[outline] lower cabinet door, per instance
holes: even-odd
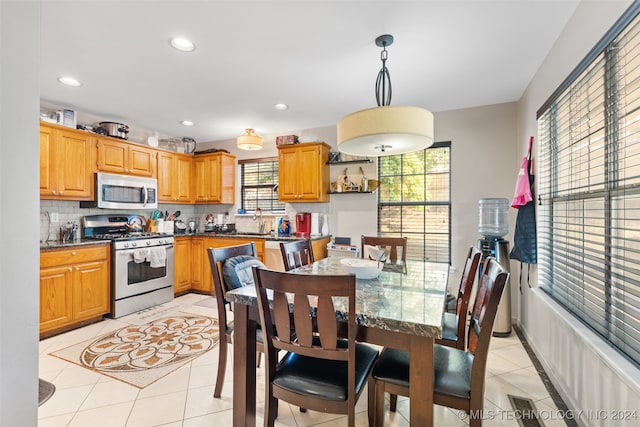
[[[40,333],[46,332],[70,324],[73,320],[73,270],[71,266],[61,266],[57,267],[44,268],[40,270]]]
[[[105,260],[73,265],[74,285],[73,295],[74,303],[74,312],[75,320],[79,321],[88,319],[108,313],[110,309],[110,291],[109,286],[105,286],[105,283],[109,283],[109,263]]]
[[[174,256],[175,260],[174,267],[174,294],[179,294],[191,289],[191,247],[192,243],[191,238],[185,237],[181,238],[176,238],[174,242]]]
[[[210,281],[205,275],[210,272],[208,257],[206,250],[207,247],[205,241],[207,239],[198,237],[192,239],[191,254],[191,273],[192,281],[191,286],[193,290],[204,292],[209,292],[211,288],[208,285]]]

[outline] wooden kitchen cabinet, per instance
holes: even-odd
[[[315,261],[326,258],[328,255],[327,244],[331,241],[331,237],[323,237],[321,238],[316,238],[311,240],[312,248]]]
[[[40,257],[40,335],[66,329],[100,317],[110,312],[110,273],[109,244],[42,251]]]
[[[172,203],[193,203],[192,196],[192,167],[193,155],[175,153],[159,151],[157,155],[158,157],[157,177],[158,185],[158,201]]]
[[[196,155],[193,160],[194,178],[194,190],[193,195],[196,203],[216,203],[233,204],[235,201],[235,156],[226,153],[220,152],[210,154]]]
[[[208,237],[192,237],[191,244],[191,261],[190,265],[191,269],[191,289],[202,292],[209,293],[212,288],[209,283],[212,283],[212,279],[206,276],[210,276],[208,256],[206,252]]]
[[[330,197],[328,193],[330,176],[329,167],[326,163],[330,152],[330,146],[322,141],[317,143],[307,143],[278,146],[279,156],[279,201],[286,202],[328,202]]]
[[[93,177],[95,161],[95,139],[92,134],[67,128],[57,125],[41,123],[40,128],[40,199],[82,200],[92,200],[94,191],[93,182]]]
[[[191,289],[191,264],[192,242],[191,237],[174,237],[174,295],[183,294]]]
[[[156,162],[157,150],[134,144],[123,142],[110,138],[99,138],[97,143],[98,153],[97,169],[101,171],[118,174],[123,174],[150,177],[156,177]]]

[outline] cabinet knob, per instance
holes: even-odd
[[[78,271],[79,271],[80,268],[79,267],[75,267],[75,270]]]
[[[63,191],[62,190],[58,193],[61,195],[63,195]]]
[[[76,251],[72,251],[71,254],[73,256],[77,255],[76,254]]]
[[[52,190],[52,194],[55,195],[57,194],[56,190]]]
[[[72,268],[70,266],[68,269],[69,272],[72,272]]]

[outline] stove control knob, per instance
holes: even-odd
[[[131,242],[131,246],[134,247],[138,246],[136,245],[138,244],[134,241],[135,242]]]
[[[146,243],[147,246],[150,246],[151,245],[151,241],[147,240]]]
[[[124,249],[125,248],[129,247],[129,243],[128,242],[124,242],[123,245]]]

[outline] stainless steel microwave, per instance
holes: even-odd
[[[151,178],[102,173],[98,172],[95,176],[95,200],[87,202],[80,202],[80,207],[94,207],[110,209],[156,209],[158,205],[157,202],[157,179]]]

